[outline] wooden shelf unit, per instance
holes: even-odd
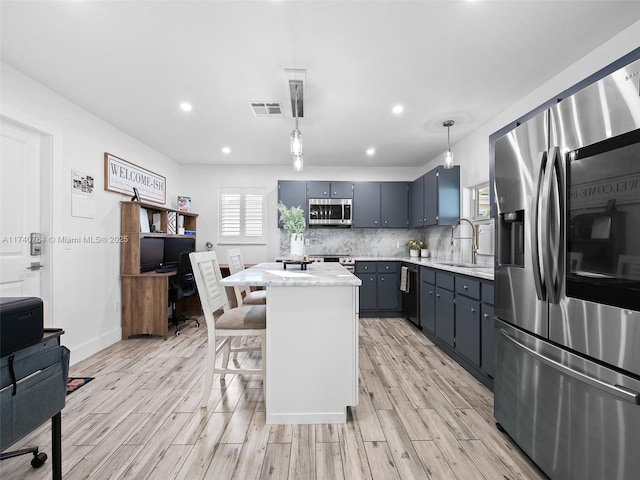
[[[121,203],[121,235],[127,239],[121,245],[121,275],[140,274],[140,238],[145,237],[156,237],[163,238],[174,237],[183,238],[192,236],[151,232],[144,233],[140,231],[140,209],[143,208],[147,209],[149,221],[152,221],[153,215],[159,213],[161,216],[161,229],[163,233],[167,231],[169,212],[175,212],[176,216],[176,228],[177,226],[177,216],[181,214],[184,218],[184,228],[187,230],[197,232],[196,225],[198,215],[191,212],[184,212],[151,204],[126,201]]]
[[[167,231],[169,212],[175,212],[177,230],[177,216],[181,214],[184,218],[184,226],[185,230],[196,232],[197,214],[190,212],[185,212],[156,205],[140,202],[122,201],[121,206],[121,234],[123,238],[121,245],[122,308],[122,338],[127,339],[132,335],[148,334],[161,336],[166,340],[168,336],[168,318],[167,314],[169,278],[176,273],[140,272],[140,239],[145,237],[166,238],[195,238],[195,235],[182,235],[163,233]],[[140,208],[147,209],[149,221],[151,222],[154,214],[160,214],[162,232],[141,232],[140,223]]]

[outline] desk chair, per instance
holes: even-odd
[[[179,322],[185,322],[190,319],[194,320],[199,328],[199,321],[193,317],[188,317],[183,315],[177,316],[176,309],[176,303],[179,301],[197,294],[196,286],[189,258],[189,252],[182,252],[180,255],[176,275],[169,280],[169,300],[172,312],[170,323],[175,325],[175,335],[180,335],[180,329]]]
[[[247,287],[234,287],[234,291],[237,303],[238,306],[245,305],[262,305],[266,304],[266,290],[260,290],[252,291],[248,285]],[[239,249],[229,249],[227,252],[227,257],[230,273],[234,274],[245,269],[241,253]]]
[[[214,374],[219,373],[222,381],[226,374],[263,374],[263,391],[266,397],[265,367],[266,363],[266,305],[241,306],[231,309],[224,287],[219,285],[222,278],[217,257],[214,251],[207,252],[194,252],[189,255],[199,295],[207,325],[208,335],[208,353],[207,368],[201,407],[205,408],[208,403]],[[254,351],[261,350],[261,369],[228,368],[230,353],[240,351]],[[261,347],[232,347],[231,342],[232,338],[240,336],[261,336]],[[223,349],[222,363],[220,367],[216,367],[216,355]],[[217,338],[221,338],[220,344],[216,345]]]

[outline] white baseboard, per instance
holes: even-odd
[[[114,344],[122,339],[122,328],[117,328],[103,335],[81,345],[69,345],[64,342],[64,334],[60,343],[68,347],[71,351],[70,365],[73,365],[85,359],[107,347]]]

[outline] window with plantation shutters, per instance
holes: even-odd
[[[265,234],[265,194],[263,189],[251,188],[220,188],[219,233],[219,243],[225,244],[244,244],[255,243],[262,244],[266,243]]]

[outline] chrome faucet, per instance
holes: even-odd
[[[473,223],[469,219],[465,218],[460,218],[452,224],[451,235],[451,242],[453,246],[453,239],[464,240],[472,240],[471,249],[471,260],[472,264],[476,264],[476,254],[478,249],[477,232],[475,227]],[[472,232],[472,237],[454,237],[454,233],[456,226],[461,225],[463,221],[468,223],[470,225]]]

